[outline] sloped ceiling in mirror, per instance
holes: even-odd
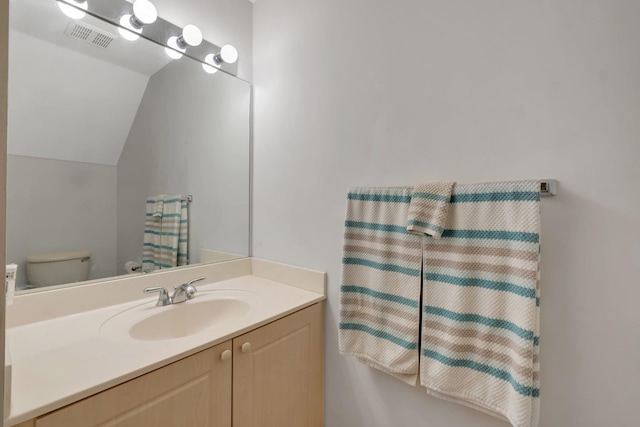
[[[169,60],[162,49],[143,39],[132,42],[122,39],[114,28],[88,15],[80,21],[72,21],[59,11],[54,1],[47,2],[51,7],[31,7],[31,3],[43,0],[21,0],[11,5],[9,115],[9,154],[110,165],[116,166],[150,76],[166,65]],[[108,43],[107,48],[97,46],[67,35],[76,23],[98,31]],[[40,11],[34,16],[34,10]]]

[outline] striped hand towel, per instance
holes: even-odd
[[[155,203],[153,207],[153,217],[160,218],[163,216],[164,202],[166,195],[162,194],[164,195],[159,195],[155,197]]]
[[[163,249],[162,260],[163,268],[168,265],[172,267],[187,265],[188,233],[188,204],[180,195],[175,196],[167,196],[164,201],[162,223],[162,240],[161,245]]]
[[[407,231],[416,234],[425,234],[433,236],[435,238],[440,238],[444,228],[450,202],[451,194],[454,182],[428,182],[430,183],[419,184],[415,187],[412,195],[407,222]]]
[[[421,237],[407,233],[406,224],[412,188],[356,188],[349,191],[345,226],[343,266],[340,307],[339,346],[341,354],[354,356],[364,363],[388,373],[415,386],[419,367],[418,339],[419,340]]]
[[[156,260],[160,261],[160,256],[162,224],[161,216],[157,215],[157,208],[160,200],[164,201],[164,195],[161,195],[147,198],[146,203],[146,210],[144,236],[142,264],[142,272],[153,272],[156,268]]]
[[[425,238],[420,378],[431,394],[471,406],[507,420],[515,427],[534,427],[538,424],[539,404],[539,223],[539,182],[514,182],[506,183],[458,185],[454,187],[446,226],[441,239]]]
[[[160,195],[147,199],[142,266],[142,272],[149,272],[159,269],[169,268],[187,264],[188,230],[188,215],[187,202],[182,200],[181,196],[170,196]],[[159,206],[162,210],[160,216],[158,211]]]

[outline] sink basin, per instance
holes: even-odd
[[[142,341],[172,340],[201,334],[213,328],[220,327],[246,316],[261,299],[258,295],[247,291],[231,290],[199,291],[194,299],[185,302],[164,307],[158,307],[149,302],[135,306],[113,316],[102,324],[100,328],[101,332],[113,338],[120,339],[128,337],[133,340]]]
[[[245,301],[233,299],[215,299],[200,301],[193,300],[171,306],[166,310],[145,319],[133,325],[129,331],[131,337],[138,340],[162,340],[179,338],[199,333],[213,325],[245,315],[250,310],[250,305]]]

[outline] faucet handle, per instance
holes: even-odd
[[[149,293],[158,292],[160,293],[159,298],[155,305],[160,307],[172,304],[172,300],[167,291],[164,287],[149,287],[143,289],[143,293]]]
[[[192,280],[188,282],[184,285],[182,285],[184,289],[186,295],[186,299],[189,300],[194,298],[197,291],[197,289],[193,284],[193,283],[204,280],[205,278],[204,276]]]
[[[193,284],[200,281],[205,279],[207,277],[201,276],[203,277],[199,277],[196,279],[190,280],[182,286],[184,290],[184,292],[188,300],[194,298],[196,293],[198,290]]]
[[[191,285],[196,282],[198,282],[204,280],[205,280],[206,277],[203,276],[195,279],[190,280],[192,281],[187,282],[187,286]]]

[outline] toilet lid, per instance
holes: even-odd
[[[61,251],[51,252],[36,254],[31,254],[27,256],[27,262],[32,263],[52,262],[86,258],[91,257],[91,251],[87,250],[82,250],[80,251]]]

